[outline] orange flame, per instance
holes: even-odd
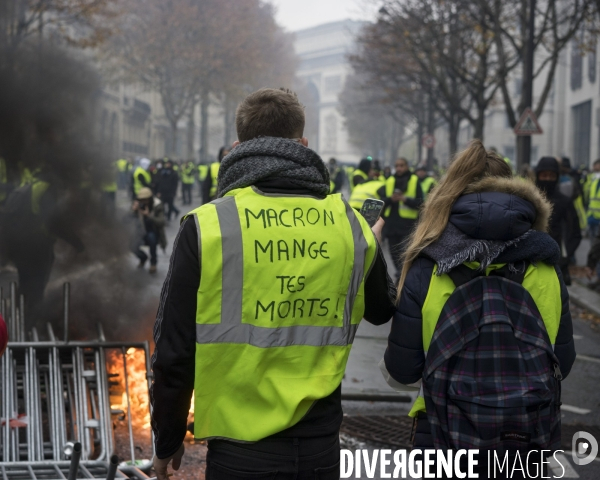
[[[150,415],[148,385],[146,377],[146,364],[144,351],[140,349],[129,348],[126,353],[128,382],[132,423],[133,427],[137,428],[146,429],[150,429]],[[127,411],[127,398],[123,365],[123,356],[121,351],[115,350],[111,350],[107,353],[108,373],[119,375],[111,378],[111,381],[118,382],[120,385],[111,389],[115,394],[110,395],[111,409]]]

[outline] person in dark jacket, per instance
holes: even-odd
[[[575,360],[575,352],[568,293],[559,267],[560,253],[556,242],[546,233],[551,207],[534,185],[519,178],[512,178],[512,171],[501,158],[490,152],[486,152],[481,142],[475,141],[467,150],[458,156],[439,185],[432,193],[422,210],[420,222],[412,236],[405,255],[395,313],[384,358],[380,366],[388,383],[397,389],[420,388],[426,360],[424,332],[432,332],[431,327],[424,328],[426,300],[437,293],[429,291],[433,276],[450,273],[467,262],[478,262],[480,267],[495,268],[504,264],[515,266],[528,262],[530,266],[545,264],[554,270],[553,284],[561,293],[551,300],[556,302],[555,312],[560,312],[560,317],[551,319],[559,323],[553,351],[559,360],[563,378],[568,375]],[[427,414],[415,404],[411,413],[416,423],[413,444],[415,448],[433,448],[433,439]]]
[[[137,197],[132,206],[133,217],[138,221],[135,222],[136,230],[132,242],[132,252],[140,259],[139,268],[144,268],[149,256],[139,248],[143,245],[149,246],[150,251],[150,264],[149,273],[154,274],[157,270],[157,247],[160,246],[164,251],[166,248],[166,237],[164,227],[165,223],[164,208],[162,203],[158,198],[154,197],[152,191],[148,188],[144,187],[138,193]]]
[[[401,259],[405,242],[412,232],[418,220],[418,211],[422,204],[424,197],[421,184],[416,175],[411,172],[407,160],[403,158],[398,158],[395,163],[395,170],[394,175],[387,179],[386,184],[387,197],[385,198],[386,206],[385,216],[386,222],[383,233],[388,242],[398,277],[401,270]],[[408,192],[411,188],[415,192]]]
[[[561,193],[559,187],[559,181],[560,169],[558,161],[553,157],[542,157],[536,167],[536,185],[545,193],[546,197],[552,205],[552,215],[549,222],[549,234],[554,239],[561,249],[564,245],[566,256],[561,258],[560,265],[565,283],[570,286],[571,280],[568,268],[569,259],[573,257],[581,241],[582,236],[579,223],[579,219],[572,200]]]
[[[172,213],[178,218],[180,212],[174,204],[179,180],[177,173],[174,171],[172,162],[168,159],[164,164],[159,173],[157,189],[158,195],[163,203],[167,207],[166,216],[167,221],[170,221]]]
[[[370,174],[372,170],[372,159],[368,158],[363,158],[359,163],[357,168],[354,172],[352,179],[352,187],[354,187],[369,180],[371,175]]]
[[[240,303],[256,301],[264,285],[223,286],[222,294],[210,293],[221,286],[209,284],[208,291],[199,288],[207,282],[205,274],[216,267],[224,275],[225,269],[218,266],[218,258],[206,251],[206,238],[219,238],[218,245],[222,245],[222,264],[228,268],[243,260],[243,252],[231,247],[231,239],[237,237],[230,227],[241,228],[240,235],[249,228],[245,222],[229,221],[199,233],[203,219],[213,211],[222,219],[223,205],[235,206],[236,194],[257,195],[277,208],[282,205],[278,226],[288,226],[286,219],[290,205],[304,203],[335,202],[340,205],[340,213],[360,222],[358,216],[340,197],[329,195],[329,175],[325,165],[318,155],[307,147],[309,141],[303,137],[304,112],[294,93],[264,88],[250,96],[237,108],[236,121],[239,142],[221,164],[218,179],[218,199],[200,208],[182,222],[173,250],[170,267],[163,288],[154,331],[156,347],[153,357],[154,382],[151,390],[152,418],[156,451],[154,465],[159,480],[166,480],[169,462],[177,469],[181,461],[189,407],[197,376],[205,359],[196,359],[198,321],[214,324],[210,312],[197,309],[208,302],[233,305],[237,302],[229,297],[246,291]],[[308,324],[300,311],[278,328],[261,327],[257,334],[268,333],[270,343],[255,352],[254,328],[247,337],[236,323],[236,314],[232,313],[234,325],[229,331],[242,333],[242,340],[221,348],[228,352],[221,358],[208,358],[212,366],[202,374],[209,376],[232,359],[241,364],[247,364],[253,354],[262,355],[276,342],[280,361],[272,365],[265,362],[250,386],[247,379],[222,381],[220,396],[247,402],[247,407],[262,410],[262,402],[252,403],[257,390],[280,391],[285,377],[297,377],[293,372],[300,368],[314,369],[314,375],[299,375],[303,385],[316,381],[325,386],[326,392],[307,395],[305,405],[296,405],[294,397],[305,389],[272,400],[270,408],[275,411],[283,405],[293,405],[298,410],[310,404],[307,413],[291,419],[273,415],[270,419],[284,428],[256,441],[246,441],[240,436],[257,425],[241,425],[237,436],[215,437],[208,435],[207,478],[272,478],[274,470],[280,479],[305,478],[339,479],[339,430],[343,416],[341,405],[341,386],[325,362],[317,366],[303,365],[297,353],[289,363],[286,359],[286,339],[280,340],[280,331],[286,333],[288,325],[300,328]],[[363,317],[375,325],[386,323],[393,313],[393,288],[379,247],[365,243],[365,251],[377,247],[369,271],[364,272],[364,295],[356,308],[364,309]],[[218,410],[227,408],[226,402],[213,408],[214,414],[199,411],[198,405],[215,393],[196,390],[195,431],[205,431],[224,421]],[[311,319],[311,339],[298,339],[292,348],[305,346],[301,343],[311,341],[309,347],[330,348],[329,341]],[[275,243],[281,245],[281,229],[272,228],[268,233]],[[331,346],[330,353],[338,362],[340,379],[344,360],[337,356],[337,346]],[[284,295],[304,291],[304,283],[298,291],[288,282]],[[341,320],[331,312],[322,315],[333,325]],[[298,227],[290,228],[290,232],[310,226],[298,218]],[[328,276],[343,266],[332,262]],[[287,273],[281,262],[277,268],[280,275]],[[357,262],[352,269],[364,263],[357,251]],[[247,412],[229,411],[229,416],[243,415]],[[257,413],[256,423],[266,423]],[[289,239],[302,237],[286,232]],[[236,369],[231,375],[244,375]],[[221,234],[229,229],[228,238]],[[290,280],[296,277],[276,277]]]
[[[342,168],[338,164],[336,158],[330,158],[328,167],[331,181],[333,183],[333,187],[330,191],[330,193],[341,193],[344,182],[345,174]]]

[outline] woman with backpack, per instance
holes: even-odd
[[[403,268],[398,287],[397,307],[381,369],[389,384],[396,389],[414,388],[420,392],[409,414],[415,421],[413,447],[420,449],[479,449],[481,469],[486,472],[487,450],[510,455],[536,450],[560,448],[560,380],[568,375],[575,358],[568,294],[559,269],[560,251],[557,244],[546,232],[552,208],[534,184],[513,176],[510,167],[495,153],[486,151],[482,143],[476,139],[451,164],[446,175],[424,204],[419,224],[410,239],[403,257]]]

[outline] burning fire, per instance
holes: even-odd
[[[146,429],[150,429],[150,411],[148,387],[146,376],[146,367],[145,356],[143,350],[133,348],[129,348],[126,353],[127,372],[132,422],[133,427],[137,428]],[[110,401],[112,410],[121,410],[127,414],[127,399],[124,370],[123,367],[123,355],[121,351],[116,350],[112,350],[107,353],[107,361],[109,374],[116,375],[109,380],[120,385],[111,387]]]

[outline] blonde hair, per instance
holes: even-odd
[[[512,172],[506,162],[495,153],[486,151],[483,143],[479,140],[473,140],[465,150],[457,154],[446,174],[435,189],[431,192],[422,208],[419,221],[416,228],[410,236],[407,247],[403,255],[403,266],[398,286],[398,298],[399,298],[408,272],[413,263],[425,247],[438,240],[447,226],[452,206],[469,185],[485,177],[501,177],[512,178]]]

